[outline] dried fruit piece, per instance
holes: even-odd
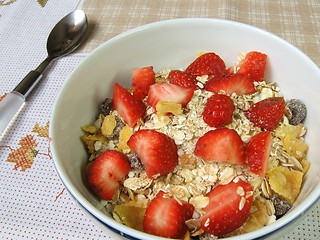
[[[291,110],[292,116],[289,120],[289,123],[293,125],[297,125],[303,122],[307,114],[307,110],[306,106],[301,100],[295,99],[290,99],[289,101],[288,99],[286,106]]]
[[[121,222],[127,226],[140,231],[143,231],[143,221],[146,209],[149,203],[149,200],[145,199],[141,199],[138,201],[131,201],[127,203],[118,205],[115,206],[113,213],[117,215],[116,219],[118,218]]]
[[[280,199],[277,195],[273,195],[271,198],[271,200],[273,203],[275,210],[275,215],[277,218],[277,219],[281,217],[290,210],[291,206],[289,203],[284,200]]]
[[[99,109],[101,114],[103,114],[105,116],[109,115],[112,110],[113,110],[113,102],[112,104],[113,100],[110,98],[106,98],[100,105]]]
[[[182,114],[183,110],[182,111],[182,106],[181,104],[170,101],[159,101],[156,105],[156,109],[157,115],[160,119],[161,116],[168,115],[166,114],[171,113],[175,115],[179,115]]]
[[[82,130],[88,133],[94,134],[94,133],[98,132],[98,128],[96,126],[92,125],[85,125],[81,127]]]
[[[298,159],[300,159],[304,158],[308,149],[308,145],[303,141],[299,139],[294,137],[291,135],[287,135],[283,140],[283,146],[286,151],[292,156]]]
[[[115,117],[116,116],[111,115],[107,115],[104,119],[101,127],[101,131],[104,136],[108,137],[112,135],[115,128],[117,124]]]
[[[128,141],[131,136],[132,136],[133,132],[131,128],[127,125],[123,127],[119,134],[119,139],[118,148],[121,150],[126,150],[130,149],[128,145],[127,144]]]
[[[142,163],[137,155],[138,154],[133,153],[129,153],[131,154],[128,154],[128,157],[130,164],[131,167],[137,170],[143,170],[144,168],[142,164]]]
[[[302,166],[303,170],[302,168],[303,174],[305,174],[307,172],[310,166],[310,162],[306,159],[302,159],[300,162]]]
[[[293,204],[297,197],[300,192],[301,187],[302,183],[303,173],[299,171],[291,170],[285,167],[281,166],[278,166],[273,168],[267,173],[268,179],[271,189],[289,203]]]
[[[258,199],[256,199],[253,203],[252,209],[256,209],[251,213],[248,219],[245,224],[244,223],[243,230],[246,232],[251,232],[261,228],[267,225],[268,219],[269,218],[268,215],[266,205]]]
[[[107,142],[107,138],[100,133],[101,134],[91,134],[85,133],[85,134],[81,136],[81,139],[85,144],[90,154],[94,154],[95,153],[95,149],[94,145],[96,141],[98,141],[102,143]]]
[[[296,125],[292,125],[288,124],[286,125],[282,125],[278,127],[275,131],[275,135],[283,140],[287,135],[290,135],[295,138],[299,138],[304,127],[303,124]]]

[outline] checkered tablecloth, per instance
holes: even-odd
[[[15,121],[8,130],[6,135],[0,138],[0,239],[123,239],[119,236],[98,226],[74,200],[64,187],[54,168],[49,146],[48,126],[53,103],[66,78],[85,56],[98,46],[115,35],[144,24],[167,19],[191,17],[202,17],[228,19],[245,23],[261,28],[280,36],[306,53],[320,67],[320,0],[255,0],[247,1],[227,0],[162,0],[103,0],[0,0],[0,100],[32,69],[36,67],[46,56],[46,39],[51,29],[60,18],[76,8],[83,9],[87,14],[90,24],[90,37],[74,54],[60,59],[51,64],[45,73],[42,81],[33,92]],[[303,216],[303,220],[282,239],[320,239],[320,200]]]

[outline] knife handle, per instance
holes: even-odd
[[[17,92],[13,91],[9,93],[0,101],[0,135],[2,135],[12,119],[13,119],[16,114],[20,109],[25,101],[25,97],[21,94]]]

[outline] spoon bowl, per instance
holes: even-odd
[[[87,29],[88,25],[86,16],[84,12],[80,10],[75,10],[60,20],[55,26],[52,30],[48,37],[47,43],[47,47],[48,57],[52,59],[65,55],[71,52],[77,48],[80,44]]]

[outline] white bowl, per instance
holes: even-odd
[[[78,202],[95,218],[105,226],[132,238],[139,239],[162,239],[132,229],[117,222],[106,212],[96,196],[91,193],[83,176],[88,157],[80,139],[82,133],[79,127],[93,121],[96,115],[98,106],[105,97],[112,97],[112,86],[116,82],[128,87],[131,83],[131,68],[152,65],[156,71],[166,67],[175,68],[184,68],[194,59],[196,54],[201,51],[212,51],[218,54],[225,61],[227,66],[231,65],[240,52],[255,50],[268,54],[268,64],[266,72],[266,80],[278,83],[286,99],[295,98],[301,99],[307,106],[308,114],[305,124],[308,129],[306,141],[309,146],[308,158],[312,164],[304,180],[302,190],[291,211],[274,223],[259,230],[229,239],[252,239],[264,237],[276,238],[291,228],[293,223],[314,203],[320,198],[320,172],[318,168],[320,161],[319,135],[320,131],[320,109],[318,105],[320,101],[320,72],[318,68],[304,53],[280,38],[267,32],[248,25],[230,21],[213,19],[176,19],[148,24],[119,35],[104,43],[90,54],[72,73],[64,85],[55,103],[50,126],[50,134],[52,138],[51,149],[57,171],[66,187]]]

